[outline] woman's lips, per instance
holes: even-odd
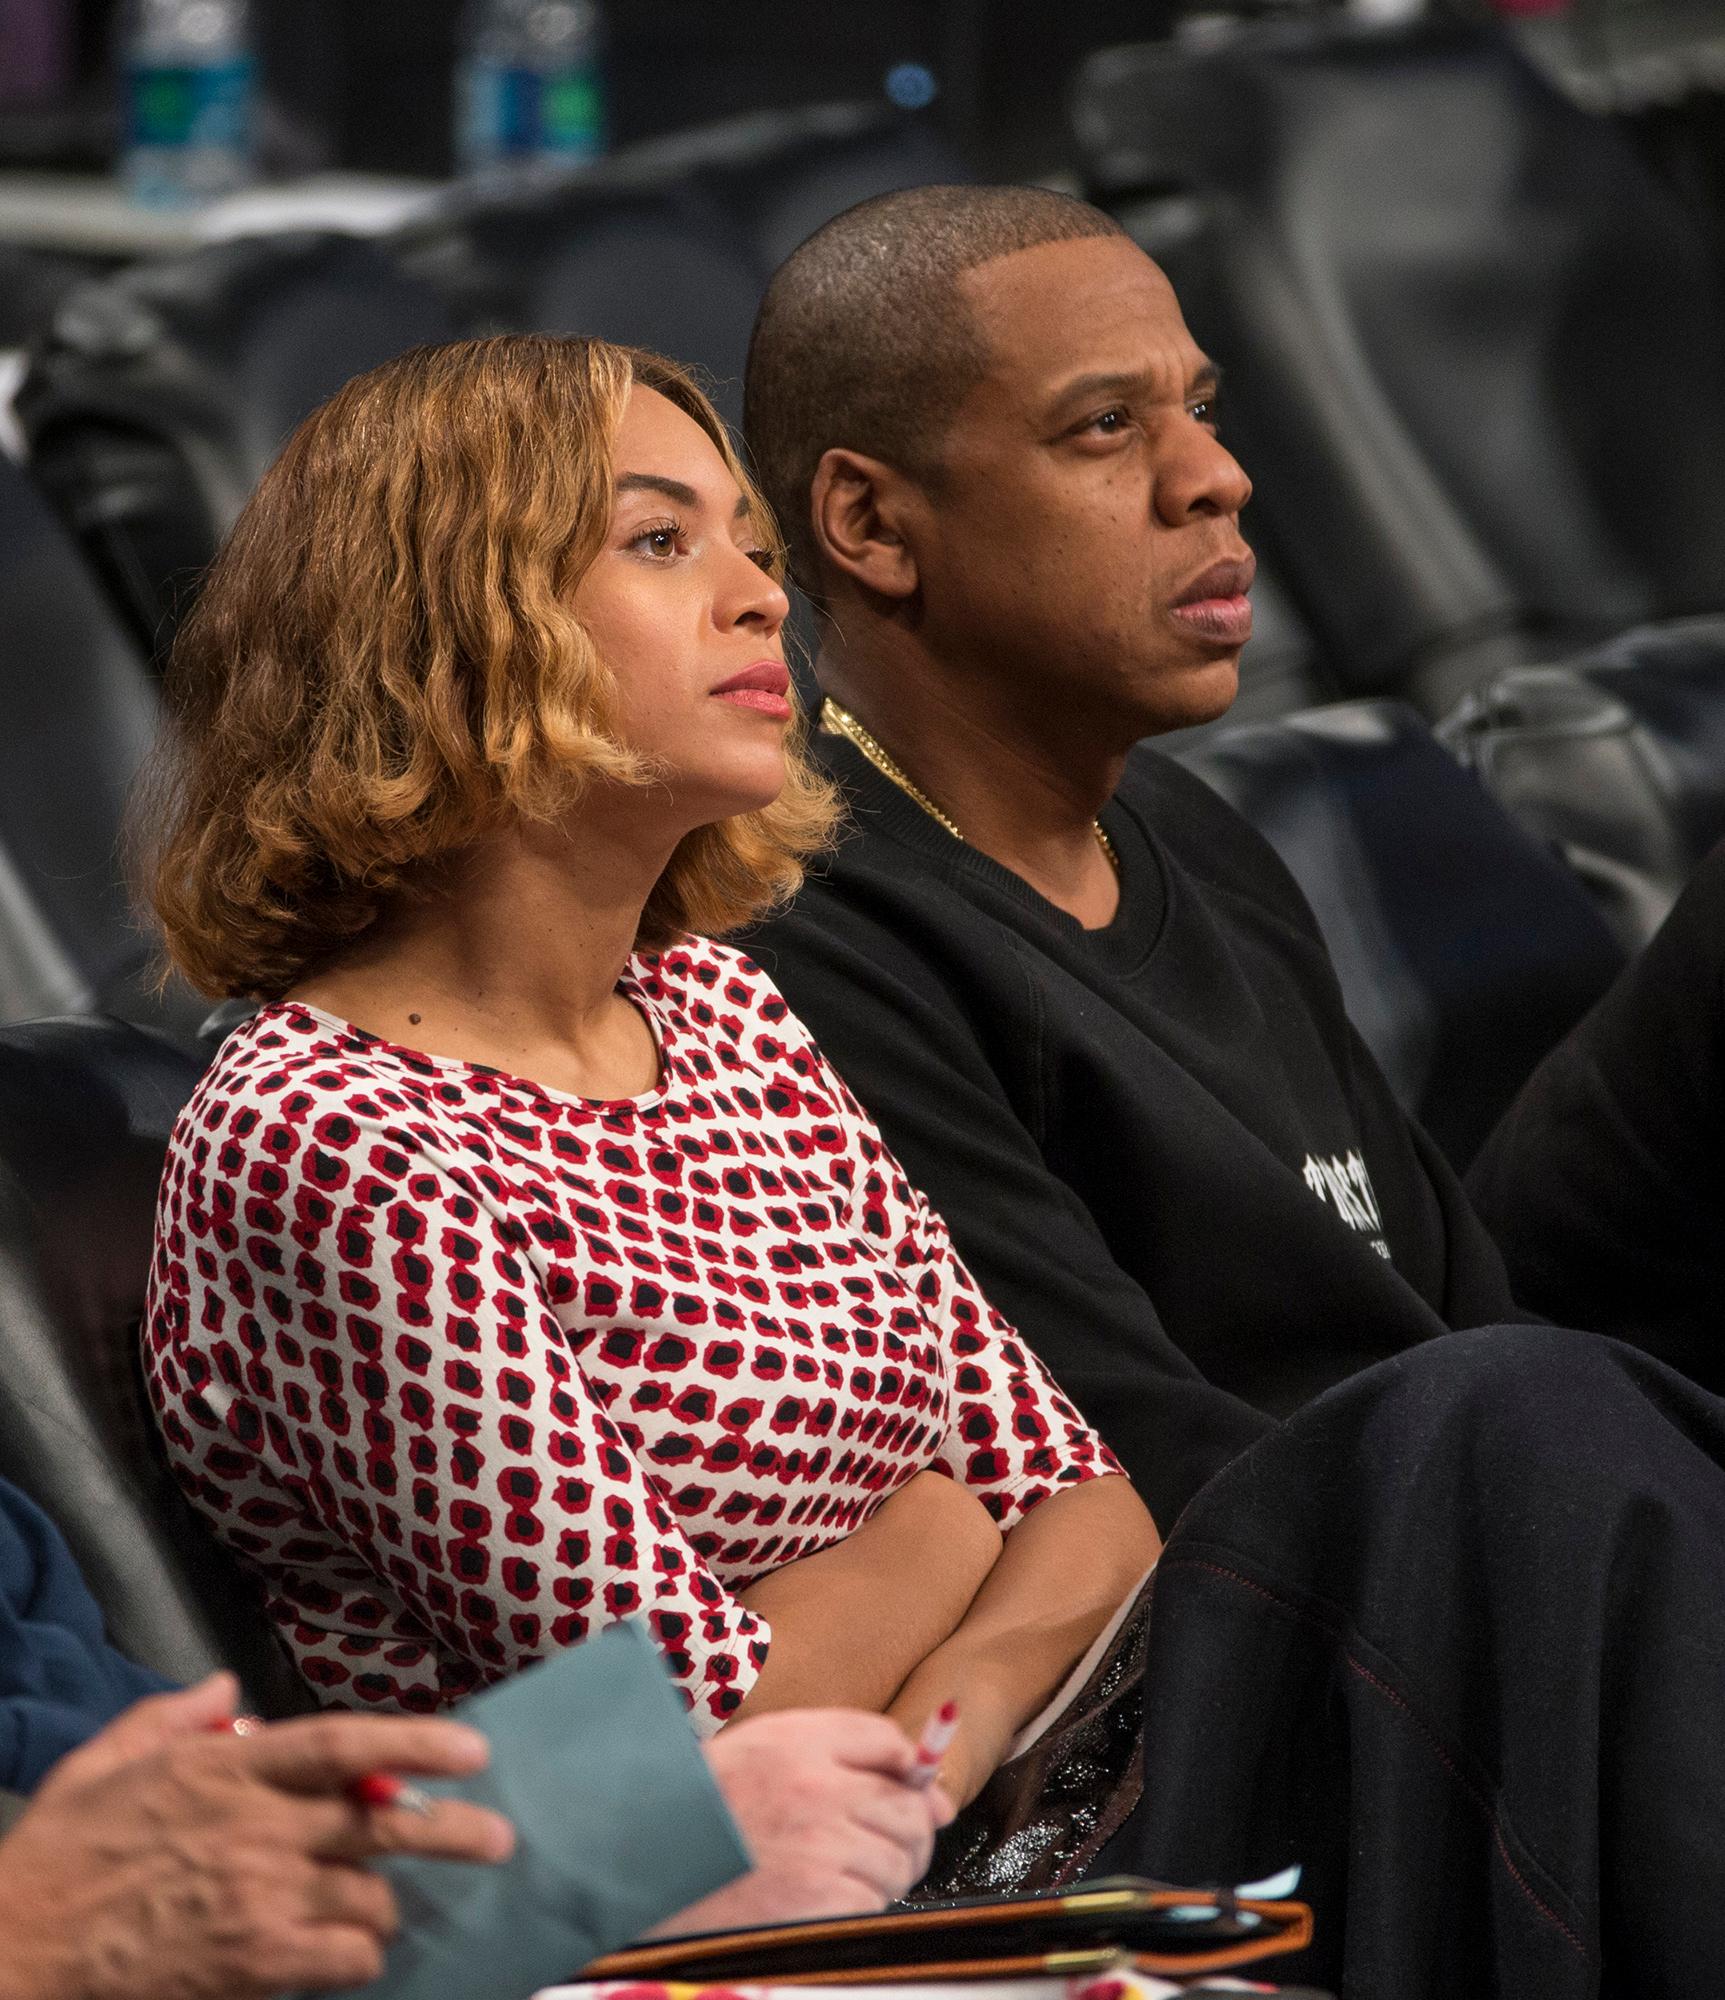
[[[747,708],[780,721],[788,721],[792,713],[791,703],[786,697],[767,688],[740,687],[716,692],[714,698],[738,706]]]
[[[781,721],[789,720],[793,711],[788,697],[790,682],[788,670],[782,661],[766,660],[755,663],[712,690],[713,697]]]
[[[1202,598],[1170,607],[1171,615],[1203,636],[1231,646],[1241,646],[1251,637],[1253,617],[1250,599],[1242,594]]]

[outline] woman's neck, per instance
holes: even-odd
[[[354,948],[295,987],[289,995],[390,1040],[432,1054],[497,1067],[572,1094],[601,1098],[639,1096],[657,1080],[657,1051],[647,1022],[616,989],[649,896],[671,854],[663,839],[644,842],[640,826],[609,827],[599,814],[583,813],[578,823],[515,827],[486,841],[447,870],[433,892],[406,897]]]

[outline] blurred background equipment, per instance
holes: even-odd
[[[162,207],[194,206],[235,191],[251,177],[257,69],[251,40],[249,0],[128,0],[122,18],[123,170],[134,200]]]
[[[463,171],[477,174],[502,165],[531,163],[566,166],[594,159],[605,149],[605,117],[601,16],[594,0],[469,0],[462,22],[456,89],[457,160]]]

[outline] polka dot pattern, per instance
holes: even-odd
[[[970,1485],[1005,1528],[1059,1487],[1119,1468],[982,1296],[932,1213],[763,972],[733,949],[693,941],[632,962],[622,986],[651,1022],[661,1050],[661,1084],[642,1099],[594,1104],[486,1068],[417,1054],[291,1002],[267,1008],[229,1039],[176,1127],[164,1175],[144,1345],[151,1392],[177,1478],[195,1506],[264,1580],[269,1610],[305,1674],[328,1700],[430,1711],[616,1619],[645,1619],[703,1732],[730,1716],[763,1666],[771,1632],[736,1594],[771,1569],[839,1541],[915,1473],[933,1466]]]

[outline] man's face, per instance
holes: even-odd
[[[1124,237],[1049,244],[996,259],[965,275],[960,291],[991,356],[987,375],[954,412],[915,541],[925,641],[939,657],[974,662],[979,673],[1011,676],[1029,700],[1080,723],[1088,714],[1147,733],[1212,719],[1236,693],[1239,651],[1250,632],[1250,558],[1237,521],[1251,485],[1215,433],[1215,373],[1191,339],[1170,285],[1156,265]]]

